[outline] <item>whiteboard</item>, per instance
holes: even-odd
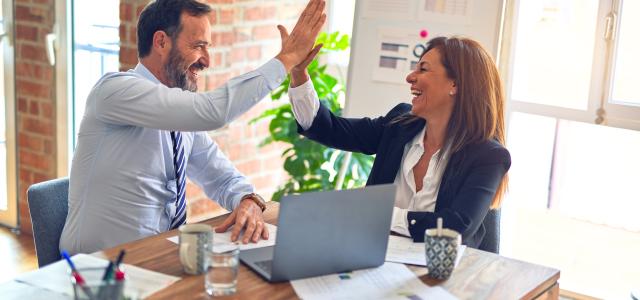
[[[344,115],[350,117],[374,117],[385,115],[392,107],[401,102],[409,103],[411,98],[409,86],[405,80],[413,64],[417,61],[422,49],[415,45],[423,45],[431,38],[442,35],[460,35],[472,38],[480,42],[495,60],[497,55],[501,20],[504,2],[499,0],[358,0],[356,4],[348,73]]]

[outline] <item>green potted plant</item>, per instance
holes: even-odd
[[[272,196],[272,200],[277,201],[284,195],[312,191],[336,189],[336,182],[342,181],[340,188],[348,188],[359,187],[365,184],[373,162],[373,157],[359,153],[349,155],[345,152],[323,146],[302,136],[297,133],[297,127],[290,103],[286,103],[268,110],[249,122],[254,123],[260,120],[269,119],[269,130],[270,136],[260,143],[261,147],[277,141],[289,144],[282,154],[285,159],[284,168],[290,177]],[[308,71],[321,103],[327,107],[336,115],[341,116],[343,105],[339,102],[345,91],[344,79],[338,79],[327,73],[327,65],[319,62],[320,58],[330,52],[345,51],[349,46],[349,39],[348,35],[337,32],[331,33],[321,33],[315,44],[323,43],[323,48],[314,61],[309,64]],[[271,93],[272,101],[277,101],[287,94],[290,82],[289,78]],[[337,180],[338,173],[345,160],[349,161],[343,180]]]

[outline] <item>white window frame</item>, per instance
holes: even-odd
[[[0,212],[0,224],[13,228],[18,228],[18,209],[17,186],[17,175],[16,136],[16,112],[15,83],[14,34],[14,1],[8,1],[2,0],[2,6],[4,25],[6,36],[0,38],[0,47],[4,47],[4,68],[0,72],[4,72],[5,104],[6,142],[7,192],[7,210]]]
[[[55,13],[56,19],[54,27],[55,41],[54,45],[55,49],[56,95],[56,137],[57,143],[56,160],[57,162],[56,177],[65,177],[69,175],[70,166],[71,162],[69,156],[73,151],[71,134],[72,127],[70,116],[72,116],[69,97],[72,95],[72,68],[69,64],[71,61],[72,49],[70,36],[72,31],[71,10],[71,0],[55,1]]]
[[[612,80],[612,68],[616,44],[616,38],[620,19],[615,17],[611,23],[606,22],[613,15],[619,15],[619,9],[623,0],[600,0],[597,17],[596,34],[594,49],[590,89],[587,109],[583,110],[519,101],[512,98],[511,85],[506,85],[507,105],[507,120],[512,112],[519,112],[575,121],[604,125],[635,130],[640,130],[640,107],[610,103]],[[501,41],[501,52],[499,56],[500,69],[504,82],[513,82],[513,61],[515,53],[514,42],[518,38],[515,34],[517,13],[520,0],[506,0],[505,17]],[[605,33],[612,38],[605,39]]]

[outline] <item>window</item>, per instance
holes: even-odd
[[[16,163],[15,108],[14,85],[14,62],[12,21],[13,1],[3,1],[0,7],[0,224],[12,227],[17,227]]]
[[[77,133],[85,108],[86,99],[91,89],[102,75],[108,72],[118,71],[119,65],[119,28],[120,24],[119,9],[120,0],[90,1],[66,0],[56,2],[56,55],[57,100],[56,115],[58,119],[57,132],[57,177],[67,176],[70,165],[72,154],[76,144]]]
[[[640,94],[633,89],[635,67],[640,67],[640,61],[635,54],[640,48],[640,42],[633,38],[632,29],[640,26],[640,3],[620,0],[554,0],[536,1],[522,0],[515,1],[513,18],[507,26],[511,26],[512,36],[505,37],[505,54],[502,58],[503,65],[509,66],[504,81],[512,83],[507,87],[512,110],[566,119],[640,130]]]
[[[640,27],[640,3],[636,1],[604,0],[520,0],[512,2],[512,19],[506,21],[501,63],[508,99],[508,147],[512,155],[509,192],[503,207],[501,254],[558,268],[562,270],[561,289],[601,298],[626,298],[640,276],[640,264],[635,257],[640,250],[640,223],[636,212],[640,210],[640,187],[637,183],[637,171],[640,167],[640,95],[632,86],[637,83],[634,72],[640,65],[640,44],[631,29]],[[619,275],[606,278],[599,276],[604,271]]]
[[[119,0],[91,1],[77,1],[73,1],[73,42],[72,59],[73,70],[72,74],[73,90],[71,108],[72,129],[71,144],[75,147],[77,134],[85,109],[86,99],[91,89],[102,75],[108,72],[117,72],[119,67],[119,27],[120,23],[119,10]],[[95,66],[87,69],[86,66]]]
[[[328,31],[333,32],[338,31],[342,34],[347,34],[351,37],[352,33],[355,8],[355,0],[334,0],[329,3],[329,8],[330,12],[328,14],[329,19],[328,22]],[[331,53],[328,58],[330,64],[336,65],[345,68],[349,65],[349,51],[344,51],[339,53]]]

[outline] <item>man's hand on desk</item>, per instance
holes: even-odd
[[[253,200],[249,198],[245,198],[241,202],[225,220],[221,225],[215,228],[216,233],[221,233],[226,231],[233,225],[238,225],[233,227],[231,238],[232,241],[237,241],[243,228],[244,230],[242,241],[245,245],[251,241],[255,243],[261,238],[265,240],[269,239],[269,233],[267,227],[265,226],[261,207]]]

